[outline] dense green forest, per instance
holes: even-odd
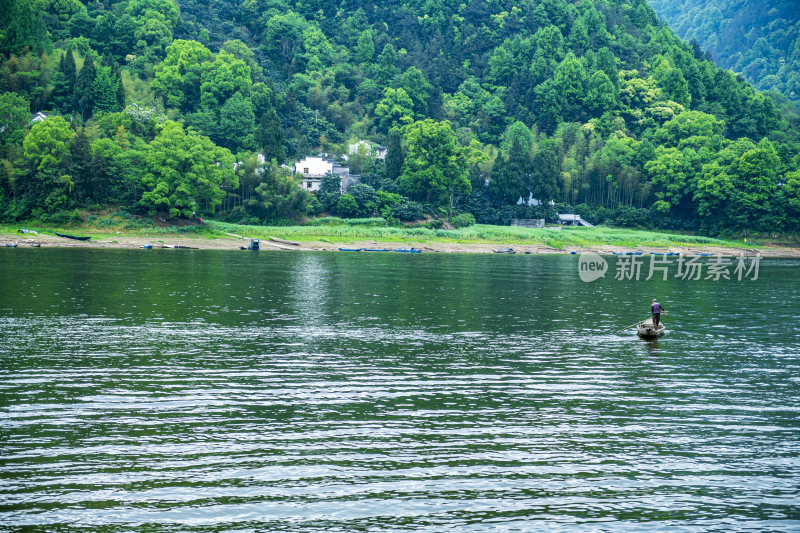
[[[792,102],[756,91],[739,76],[716,67],[700,49],[681,40],[659,20],[647,1],[475,0],[459,4],[437,0],[391,0],[377,5],[358,1],[218,0],[210,4],[170,0],[82,1],[76,0],[0,0],[0,159],[0,216],[6,220],[38,219],[68,222],[79,210],[117,206],[132,212],[182,217],[211,216],[243,223],[283,223],[322,213],[348,217],[384,216],[390,224],[427,218],[506,224],[513,218],[542,216],[552,220],[557,210],[574,210],[592,222],[719,231],[796,232],[800,221],[800,141],[797,110]],[[290,169],[294,159],[321,152],[342,156],[350,143],[365,138],[388,146],[385,162],[360,152],[348,162],[362,179],[342,196],[336,176],[328,177],[313,197],[300,188]]]
[[[651,5],[679,36],[708,52],[717,65],[741,74],[759,90],[779,92],[791,100],[800,101],[800,6],[796,1],[782,2],[731,0],[650,0]]]

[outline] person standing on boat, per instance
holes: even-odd
[[[665,310],[661,304],[656,301],[656,299],[652,300],[651,308],[653,327],[658,330],[660,323],[660,317],[662,312],[665,312]]]

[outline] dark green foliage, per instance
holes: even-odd
[[[389,134],[389,139],[387,148],[386,163],[386,177],[394,182],[401,174],[404,161],[404,154],[402,146],[402,136],[399,130],[394,129]]]

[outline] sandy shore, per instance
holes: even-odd
[[[753,255],[759,253],[764,257],[800,258],[800,249],[796,248],[774,246],[750,249],[703,246],[638,247],[634,249],[612,245],[600,245],[559,250],[543,244],[526,244],[419,242],[408,240],[393,242],[362,241],[345,244],[332,244],[319,241],[304,242],[299,245],[288,245],[261,238],[260,251],[283,251],[294,250],[317,251],[336,251],[339,247],[354,248],[418,248],[424,252],[445,253],[492,253],[501,248],[512,248],[516,253],[531,254],[560,254],[592,252],[608,256],[616,252],[630,252],[635,251],[665,253],[671,252],[691,255],[702,253],[731,256],[740,254]],[[0,248],[16,242],[18,248],[32,247],[49,248],[54,247],[113,248],[142,249],[146,244],[156,248],[222,250],[237,250],[248,245],[250,239],[228,238],[203,238],[159,236],[155,237],[122,235],[111,237],[93,237],[88,241],[80,241],[43,234],[6,234],[0,235]]]

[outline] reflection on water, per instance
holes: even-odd
[[[795,315],[800,299],[798,261],[764,261],[757,283],[578,281],[575,257],[397,255],[16,249],[0,251],[0,476],[0,525],[48,530],[343,531],[364,530],[463,531],[602,530],[798,530],[800,356]],[[645,317],[653,294],[671,310],[665,338],[640,341],[633,330],[615,333],[623,325]]]

